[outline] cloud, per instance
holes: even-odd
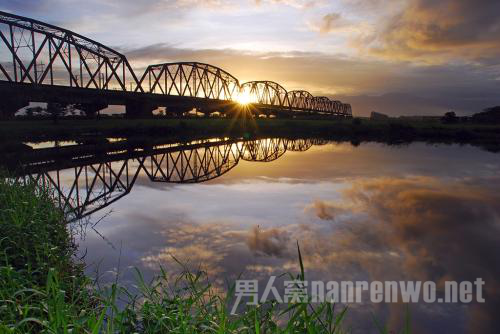
[[[265,230],[260,229],[258,226],[254,226],[248,235],[247,244],[250,249],[257,254],[265,254],[265,255],[281,257],[287,252],[286,250],[290,240],[288,233],[284,229],[272,228]]]
[[[307,206],[304,210],[306,212],[313,212],[319,218],[323,220],[334,220],[340,215],[346,212],[346,208],[342,207],[335,203],[319,200],[315,200],[312,204]]]
[[[341,26],[343,25],[342,18],[341,14],[337,13],[330,13],[324,16],[323,17],[321,23],[319,27],[319,31],[322,33],[328,33]]]
[[[500,200],[498,193],[485,189],[459,183],[447,184],[432,178],[421,178],[397,179],[387,178],[356,182],[351,189],[346,191],[346,196],[355,205],[362,208],[377,222],[362,225],[369,235],[371,230],[377,237],[377,242],[382,250],[386,248],[399,249],[399,254],[394,260],[401,265],[401,271],[414,280],[432,280],[441,284],[444,280],[473,281],[479,276],[489,283],[485,287],[490,303],[485,305],[472,305],[473,312],[469,313],[469,326],[473,331],[490,332],[495,327],[496,309],[500,303],[500,284],[495,280],[500,274],[499,261],[500,209],[497,204]],[[478,319],[474,316],[478,314],[482,315]]]
[[[242,251],[240,245],[245,239],[246,231],[232,230],[228,224],[218,223],[197,224],[186,217],[180,216],[169,221],[161,223],[162,228],[158,230],[163,239],[161,244],[151,245],[149,251],[141,256],[140,262],[149,269],[156,269],[160,266],[165,267],[171,276],[183,270],[177,261],[190,270],[194,272],[202,270],[209,274],[219,286],[224,286],[223,277],[235,276],[243,272],[248,261],[240,260],[237,255]]]
[[[500,196],[494,188],[479,186],[473,182],[448,182],[431,177],[387,178],[360,179],[343,191],[343,198],[335,202],[318,200],[306,206],[306,212],[317,209],[317,221],[294,230],[293,234],[300,242],[306,270],[310,277],[326,277],[337,280],[351,280],[355,277],[362,280],[417,280],[437,282],[439,291],[446,280],[473,281],[479,276],[486,281],[486,304],[472,304],[466,309],[449,305],[415,305],[412,312],[417,318],[429,311],[440,313],[445,312],[467,320],[463,324],[456,324],[455,332],[471,332],[492,333],[497,332],[496,315],[500,302],[500,285],[496,278],[500,273],[500,242]],[[386,305],[375,311],[382,318],[385,311],[389,328],[397,328],[404,315],[399,312],[403,305]],[[426,321],[415,324],[415,332],[431,332],[443,326],[449,328],[449,322],[440,322],[439,317],[426,317]],[[345,214],[350,218],[340,220],[334,212],[338,207],[350,209]],[[296,264],[291,258],[283,268],[292,267]],[[325,224],[330,227],[330,231],[325,229]]]
[[[35,11],[43,10],[47,8],[48,3],[47,1],[33,0],[13,0],[6,3],[0,4],[0,10],[10,12],[16,13],[20,13],[27,10],[37,10]]]
[[[211,274],[209,275],[220,275],[222,271],[220,264],[226,254],[221,254],[209,246],[202,244],[190,244],[179,247],[166,247],[156,254],[143,257],[142,260],[145,264],[151,268],[155,269],[159,267],[159,265],[171,268],[176,268],[177,260],[193,270],[201,269]]]
[[[355,206],[360,206],[390,230],[385,241],[396,244],[415,260],[407,263],[409,272],[436,280],[443,272],[435,269],[437,264],[444,265],[443,270],[462,276],[472,269],[482,270],[491,267],[492,263],[484,263],[495,258],[482,256],[497,247],[489,233],[499,229],[500,208],[496,205],[500,199],[497,194],[467,185],[455,184],[445,184],[432,178],[421,177],[406,179],[377,179],[355,183],[352,188],[346,191],[346,195]],[[465,253],[460,256],[463,261],[457,262],[454,257],[459,253]],[[464,249],[474,249],[474,252],[463,252]],[[424,265],[433,262],[432,266]],[[423,265],[414,267],[417,263]]]
[[[258,6],[262,5],[266,3],[277,5],[284,5],[299,9],[306,9],[311,8],[316,6],[320,1],[310,0],[255,0],[255,4]]]
[[[492,0],[467,0],[463,1],[447,0],[442,1],[422,0],[410,0],[401,12],[391,18],[386,26],[374,36],[369,50],[374,54],[392,59],[403,59],[431,63],[442,63],[454,59],[460,59],[468,61],[481,62],[485,60],[493,61],[497,64],[500,51],[500,2]]]

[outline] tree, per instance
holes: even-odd
[[[41,113],[43,110],[44,109],[39,106],[35,106],[37,107],[30,107],[26,108],[26,115],[30,118],[34,117],[33,116],[41,114]]]
[[[484,109],[483,111],[487,113],[496,114],[500,113],[500,106],[494,106],[496,107],[492,107]]]
[[[451,111],[450,112],[446,112],[442,118],[441,119],[443,123],[449,124],[458,122],[458,119],[460,118],[457,117],[455,112]]]
[[[46,109],[48,113],[50,113],[55,124],[56,123],[57,123],[59,117],[64,115],[67,107],[60,103],[56,103],[50,102],[48,104],[47,102],[47,107]]]
[[[471,116],[472,121],[482,123],[500,123],[500,106],[494,106],[496,107],[485,108],[483,112],[477,113]]]
[[[385,114],[373,111],[372,111],[370,115],[370,119],[375,120],[388,120],[389,118],[389,116]]]

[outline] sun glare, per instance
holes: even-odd
[[[237,98],[237,102],[242,105],[246,105],[250,103],[251,101],[251,97],[249,93],[245,91],[244,91],[240,93]]]

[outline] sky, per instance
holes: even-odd
[[[453,110],[460,114],[470,114],[500,103],[500,2],[496,0],[305,0],[86,0],[0,0],[0,10],[33,18],[69,29],[114,48],[125,54],[134,68],[140,71],[149,64],[174,61],[198,61],[213,64],[226,70],[243,82],[253,80],[270,80],[278,82],[288,90],[305,89],[318,96],[323,95],[352,104],[354,115],[368,115],[372,110],[393,115],[434,115]]]

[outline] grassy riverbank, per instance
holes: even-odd
[[[478,124],[466,122],[451,124],[444,124],[437,120],[391,119],[386,120],[352,119],[249,119],[174,119],[162,118],[138,120],[112,119],[108,118],[99,120],[59,120],[57,124],[48,120],[20,120],[0,122],[0,140],[7,146],[14,142],[52,140],[102,138],[108,137],[157,136],[189,137],[196,136],[273,136],[318,137],[335,140],[345,140],[354,142],[375,141],[393,143],[415,141],[469,143],[495,151],[499,149],[500,137],[500,124]]]
[[[203,273],[183,272],[175,283],[169,282],[165,272],[149,283],[145,283],[138,271],[138,290],[133,294],[115,283],[105,289],[97,289],[95,284],[83,274],[82,266],[74,257],[75,246],[62,214],[54,205],[50,194],[33,186],[14,183],[0,178],[0,333],[298,333],[345,333],[342,325],[347,309],[336,310],[334,305],[327,303],[312,308],[311,304],[303,303],[285,305],[279,308],[273,301],[256,307],[250,306],[236,315],[229,314],[231,303],[231,290],[225,297],[216,294]],[[299,250],[299,260],[301,271],[295,278],[305,279]],[[125,302],[125,306],[118,307],[118,297],[121,303]]]

